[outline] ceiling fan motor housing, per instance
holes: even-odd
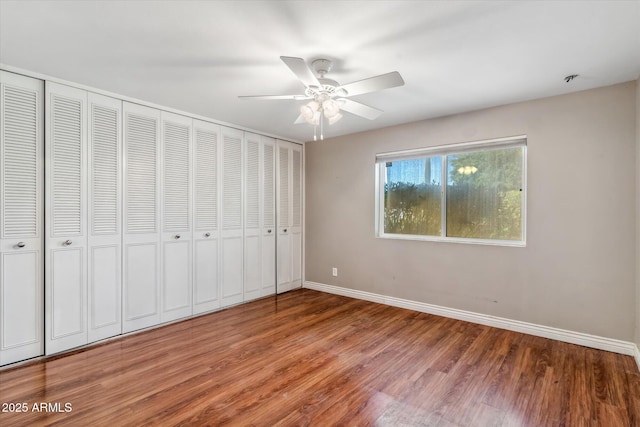
[[[307,97],[315,99],[317,101],[321,102],[327,99],[332,98],[336,96],[344,96],[343,91],[337,89],[339,85],[338,83],[332,80],[326,79],[321,79],[319,82],[323,84],[319,87],[315,86],[310,86],[306,88],[305,93]]]
[[[332,62],[327,59],[320,58],[312,61],[311,67],[318,77],[318,80],[321,85],[320,87],[312,86],[306,88],[305,95],[314,99],[320,102],[338,96],[346,96],[347,92],[339,88],[340,84],[334,80],[323,77],[332,69]]]
[[[321,58],[313,61],[312,62],[312,68],[317,75],[321,78],[330,71],[332,66],[332,62],[330,60]]]

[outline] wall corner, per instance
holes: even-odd
[[[636,220],[636,250],[635,265],[636,269],[635,280],[635,330],[635,343],[640,348],[640,74],[636,82],[635,122],[636,124],[636,182],[636,192],[635,196],[636,200],[636,212],[635,216]],[[640,355],[635,358],[640,370]]]

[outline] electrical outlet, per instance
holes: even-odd
[[[338,272],[337,268],[333,267],[335,268],[332,268],[332,274],[335,278],[336,277],[338,276]]]

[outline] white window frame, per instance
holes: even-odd
[[[430,241],[517,247],[526,247],[527,175],[526,169],[527,165],[527,139],[526,134],[510,137],[438,146],[376,154],[375,163],[375,211],[376,237],[388,239]],[[447,200],[446,193],[448,178],[447,164],[446,156],[470,152],[487,151],[494,149],[503,149],[513,147],[523,147],[522,166],[522,213],[521,218],[522,240],[508,240],[473,238],[450,237],[446,236],[446,207]],[[384,184],[386,180],[386,162],[406,160],[435,156],[441,156],[442,161],[441,230],[441,236],[435,236],[408,234],[384,233]]]

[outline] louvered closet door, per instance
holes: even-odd
[[[160,205],[159,177],[160,151],[160,111],[155,109],[134,104],[123,102],[124,148],[125,163],[124,186],[123,286],[123,331],[128,332],[160,323]]]
[[[276,291],[276,225],[275,221],[276,217],[275,194],[275,140],[271,138],[261,137],[262,141],[262,221],[261,225],[262,231],[262,296],[273,295]]]
[[[261,233],[262,193],[263,189],[262,182],[262,147],[260,135],[245,133],[245,144],[244,169],[245,173],[244,180],[245,184],[244,201],[244,302],[261,297],[262,285],[262,239]]]
[[[298,144],[291,144],[291,219],[290,235],[291,251],[291,288],[298,288],[302,286],[302,209],[303,173],[302,146]]]
[[[220,308],[219,272],[220,234],[219,219],[220,193],[219,189],[220,177],[220,170],[219,163],[221,146],[220,142],[220,126],[199,120],[193,120],[194,142],[194,218],[193,249],[194,263],[193,267],[194,295],[194,313],[200,313]]]
[[[277,183],[278,217],[277,264],[277,292],[284,292],[301,286],[302,278],[302,212],[303,170],[302,145],[278,140],[276,145],[277,153]]]
[[[122,333],[121,310],[121,255],[122,233],[121,206],[122,192],[121,188],[122,164],[121,126],[122,118],[122,101],[93,93],[88,93],[88,215],[89,221],[88,250],[88,341],[92,342],[117,335]]]
[[[243,183],[242,159],[243,132],[234,129],[222,127],[222,224],[221,239],[222,243],[221,258],[221,307],[242,302],[243,298]]]
[[[192,119],[187,117],[165,112],[162,112],[162,156],[163,160],[162,187],[162,272],[161,289],[162,321],[168,321],[192,315],[192,290],[191,275],[192,271],[191,182],[191,159]]]
[[[46,172],[45,217],[46,238],[45,245],[45,322],[45,353],[50,354],[86,344],[88,339],[87,328],[87,193],[87,129],[86,125],[87,91],[47,82],[46,87]]]
[[[42,116],[43,112],[44,85],[42,81],[0,71],[0,366],[43,354],[43,273],[41,228],[42,220],[41,200],[42,196],[43,142]]]
[[[278,206],[277,215],[278,228],[277,241],[277,293],[288,292],[291,288],[291,210],[291,164],[289,143],[278,140],[276,147],[277,180],[276,185]]]

